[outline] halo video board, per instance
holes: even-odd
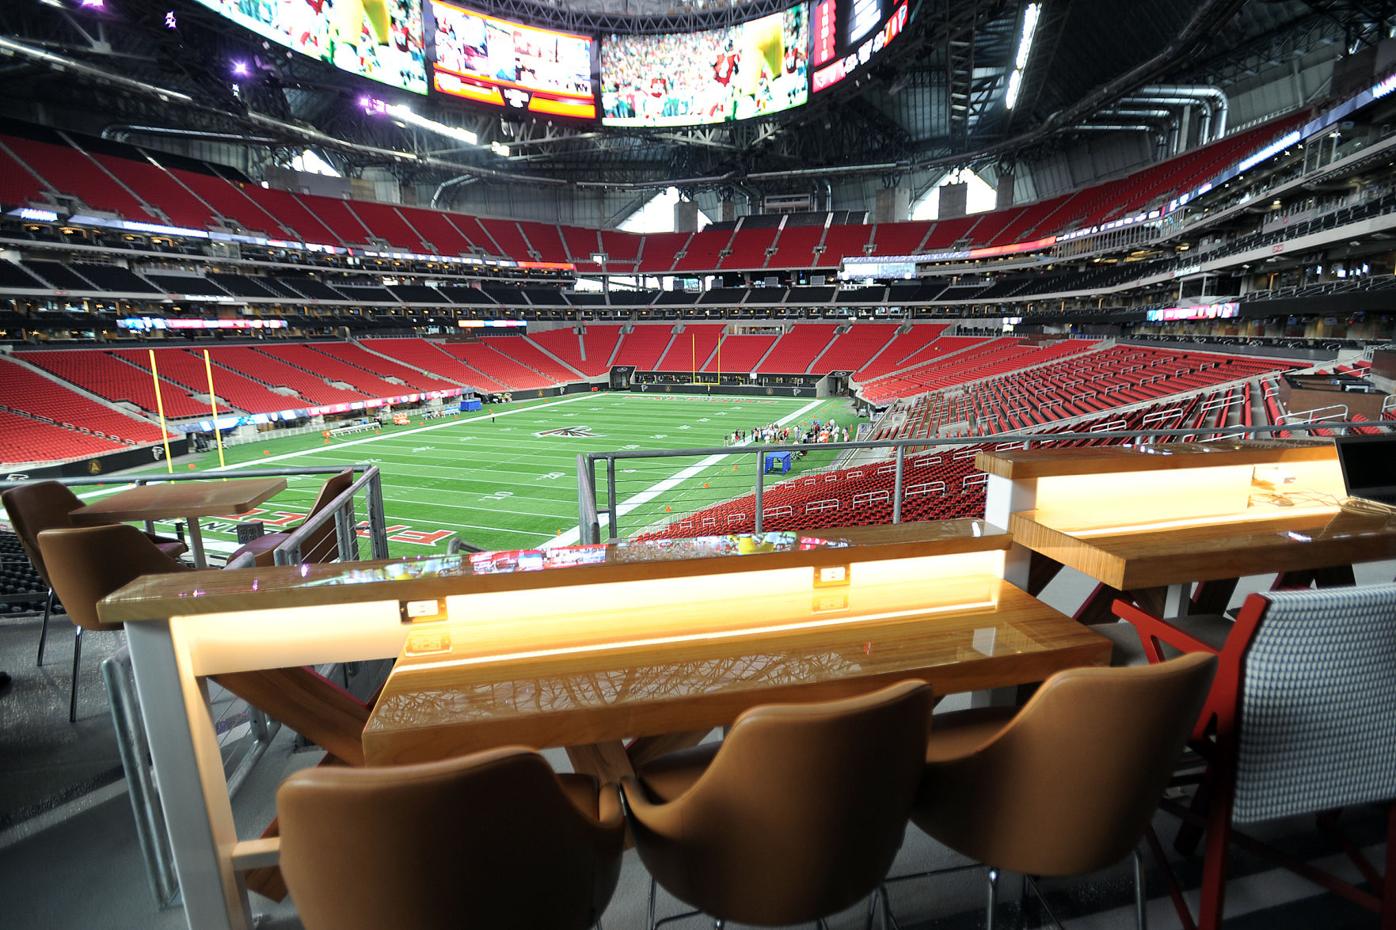
[[[813,0],[813,43],[811,57],[811,91],[818,93],[840,82],[858,69],[867,65],[906,29],[909,13],[907,0]]]

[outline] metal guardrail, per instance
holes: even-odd
[[[1177,439],[1188,441],[1214,441],[1231,437],[1251,439],[1282,433],[1314,433],[1320,429],[1344,436],[1353,428],[1396,428],[1396,421],[1326,421],[1303,423],[1132,430],[1095,430],[1086,432],[1034,433],[1012,432],[973,437],[897,439],[840,443],[750,445],[662,450],[622,450],[579,454],[577,459],[578,525],[579,540],[582,544],[621,540],[616,486],[620,463],[654,459],[756,456],[755,478],[749,487],[730,497],[754,494],[754,531],[763,531],[763,497],[765,489],[765,455],[778,452],[839,453],[851,450],[884,450],[890,455],[894,468],[892,523],[901,523],[908,452],[929,452],[937,447],[980,446],[1027,448],[1073,441],[1127,440],[1132,442]],[[605,504],[599,496],[598,465],[604,467]],[[601,535],[601,519],[606,516],[607,536]]]

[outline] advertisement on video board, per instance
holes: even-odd
[[[601,46],[602,123],[615,126],[673,126],[717,123],[768,115],[803,105],[808,99],[808,4],[800,4],[784,11],[728,27],[681,34],[605,36]]]
[[[592,37],[521,24],[437,0],[429,0],[433,86],[438,92],[503,108],[512,107],[543,115],[595,120],[594,52],[596,41]]]
[[[267,39],[333,65],[349,73],[417,94],[427,94],[422,0],[209,0],[194,1]]]

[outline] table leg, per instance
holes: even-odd
[[[1164,586],[1130,590],[1125,595],[1143,610],[1154,615],[1165,619],[1185,616],[1189,613],[1191,605],[1190,595],[1191,583],[1183,583]]]
[[[190,550],[192,559],[196,568],[208,568],[203,543],[199,517],[195,516],[188,519]]]
[[[591,775],[604,785],[618,783],[621,779],[635,774],[633,765],[623,743],[619,741],[606,742],[567,747],[566,751],[575,771],[580,774]]]
[[[1224,614],[1238,586],[1239,578],[1233,578],[1199,583],[1192,601],[1192,612],[1198,614]]]
[[[705,730],[666,734],[650,737],[636,738],[626,750],[632,766],[641,766],[665,754],[691,748],[700,744],[710,731]]]
[[[1025,590],[1034,597],[1038,596],[1047,585],[1059,574],[1063,567],[1061,563],[1034,551],[1029,558],[1027,585]]]
[[[193,930],[251,930],[252,914],[246,891],[233,866],[231,854],[237,835],[205,683],[182,673],[174,632],[168,622],[151,621],[127,624],[126,630],[142,715],[145,724],[188,926]]]

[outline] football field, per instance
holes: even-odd
[[[853,432],[856,419],[846,398],[804,399],[614,393],[599,392],[494,405],[481,411],[386,428],[381,432],[327,440],[318,433],[239,445],[225,451],[230,474],[251,469],[371,463],[380,467],[393,556],[439,553],[454,534],[478,546],[497,549],[532,548],[577,542],[577,454],[591,451],[652,450],[724,446],[732,432],[773,424],[804,427],[812,421],[833,419]],[[732,454],[620,461],[615,474],[621,536],[752,490],[757,463],[756,449],[734,449]],[[242,520],[261,520],[270,533],[305,516],[325,476],[290,477],[287,490]],[[231,551],[236,537],[232,518],[211,518],[202,522],[210,551]],[[830,464],[834,453],[815,453],[797,461],[789,476],[766,476],[770,483]],[[180,471],[218,472],[217,455],[212,452],[177,462]],[[598,495],[604,508],[607,488],[604,468],[598,468]]]

